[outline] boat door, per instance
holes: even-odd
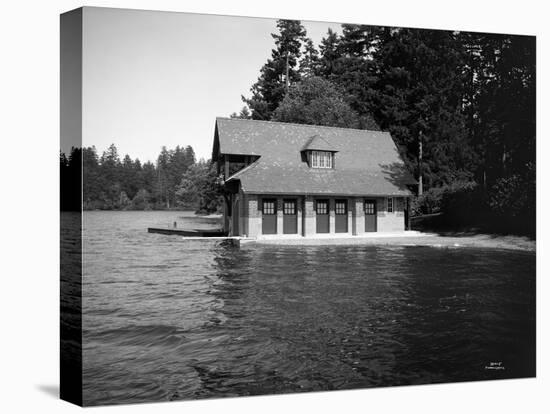
[[[376,200],[365,200],[364,204],[365,222],[365,232],[377,232],[377,219],[376,204]]]
[[[284,199],[283,202],[283,234],[297,234],[298,227],[297,224],[297,201],[294,199]]]
[[[277,234],[277,216],[276,199],[262,199],[262,234]]]
[[[347,200],[336,200],[335,205],[335,233],[348,233],[348,217]]]
[[[316,200],[316,233],[329,233],[329,200]]]

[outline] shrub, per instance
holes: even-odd
[[[515,174],[498,180],[487,192],[476,183],[471,181],[459,181],[439,187],[430,189],[412,201],[412,215],[421,215],[442,212],[442,216],[436,221],[431,220],[437,227],[452,228],[459,228],[465,226],[474,226],[485,231],[535,235],[536,226],[536,192],[535,169],[532,165],[524,175]]]
[[[411,207],[413,216],[438,213],[443,213],[445,217],[445,222],[449,225],[457,225],[470,224],[478,220],[483,211],[486,209],[486,202],[483,193],[477,184],[471,181],[458,181],[438,187],[432,188],[414,199]]]
[[[150,196],[148,192],[144,189],[140,189],[136,194],[133,199],[132,198],[131,204],[128,208],[132,210],[150,210],[151,208],[149,201]]]
[[[494,220],[501,226],[505,225],[506,229],[518,233],[522,233],[534,235],[536,230],[536,172],[534,164],[530,163],[526,166],[526,174],[515,174],[499,179],[491,188],[489,192],[488,203],[491,210],[494,214]]]
[[[529,213],[534,214],[536,201],[536,193],[535,170],[533,164],[527,164],[527,174],[523,175],[516,174],[499,179],[491,188],[489,198],[489,204],[492,210],[499,214],[514,217],[519,217]]]
[[[479,222],[487,208],[486,198],[482,190],[475,182],[469,181],[457,182],[447,185],[442,197],[441,206],[441,210],[445,215],[448,221],[456,225],[462,225],[475,224]]]
[[[118,209],[126,209],[130,207],[131,203],[131,201],[127,195],[126,192],[122,191],[119,196],[118,202],[118,206],[117,204]]]
[[[204,214],[216,212],[220,211],[223,204],[221,188],[218,178],[217,169],[214,163],[208,162],[202,160],[191,166],[184,174],[176,191],[176,199],[179,206],[186,208],[193,206],[197,213]]]
[[[437,188],[432,188],[425,192],[420,196],[415,197],[412,202],[411,207],[411,211],[413,216],[436,213],[440,212],[441,208],[441,200],[443,191],[443,187],[435,187]]]

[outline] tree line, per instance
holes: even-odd
[[[221,205],[218,199],[220,195],[215,166],[202,159],[197,161],[192,146],[177,146],[172,151],[163,146],[155,163],[148,161],[142,164],[139,159],[132,159],[128,154],[121,158],[115,145],[113,144],[99,156],[95,147],[73,148],[68,156],[62,152],[60,157],[62,197],[61,199],[62,209],[79,209],[80,200],[62,196],[72,193],[79,193],[80,169],[82,167],[82,209],[87,210],[148,210],[171,209],[191,209],[204,213],[216,212]]]
[[[528,223],[534,227],[535,215],[535,199],[536,65],[535,37],[526,36],[342,24],[342,34],[329,30],[318,46],[313,43],[300,21],[278,20],[271,56],[261,68],[257,81],[252,85],[250,97],[241,97],[246,105],[236,117],[390,131],[409,170],[416,178],[422,177],[424,191],[415,201],[416,213],[428,213],[467,203],[473,219],[476,208],[485,219],[495,215],[501,220],[514,220],[522,225]]]
[[[316,46],[299,20],[278,20],[271,56],[259,70],[259,77],[251,87],[249,97],[242,96],[245,106],[233,117],[390,131],[410,173],[423,181],[423,188],[413,202],[413,214],[444,212],[458,224],[473,220],[515,223],[518,228],[530,227],[534,231],[535,219],[536,57],[534,37],[524,36],[342,24],[340,34],[330,30]],[[70,168],[71,160],[81,156],[84,169],[84,207],[91,209],[162,209],[194,206],[201,211],[218,211],[222,205],[221,189],[215,168],[210,161],[196,161],[191,146],[168,150],[163,147],[155,163],[141,163],[126,156],[121,161],[114,144],[99,156],[94,147],[84,148],[61,159],[62,168]]]

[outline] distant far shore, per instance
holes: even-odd
[[[136,209],[84,209],[83,212],[91,212],[89,211],[100,212],[102,211],[107,212],[183,212],[192,213],[197,216],[206,217],[215,217],[217,218],[222,217],[222,213],[210,213],[197,211],[193,209],[140,209],[142,210]]]

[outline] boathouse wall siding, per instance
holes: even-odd
[[[262,235],[262,200],[266,198],[275,199],[277,208],[277,234],[283,234],[283,222],[284,218],[283,209],[283,199],[295,199],[297,211],[297,235],[306,236],[312,236],[317,234],[316,227],[315,199],[329,199],[329,234],[365,235],[365,217],[364,204],[366,199],[374,199],[376,203],[377,232],[395,232],[404,231],[406,226],[405,217],[406,200],[402,197],[393,197],[393,212],[388,212],[387,203],[387,197],[343,197],[333,196],[329,197],[301,196],[292,195],[286,196],[280,196],[249,194],[240,193],[238,197],[240,201],[238,211],[240,217],[238,235],[254,238]],[[335,218],[336,220],[335,209],[336,200],[347,200],[347,232],[341,233],[336,233]]]
[[[246,217],[245,213],[246,203],[246,198],[243,192],[239,192],[239,205],[238,203],[239,225],[238,234],[239,236],[245,234],[246,234]]]
[[[299,197],[297,201],[297,234],[302,236],[303,232],[303,228],[302,227],[303,223],[302,214],[303,216],[304,197]]]
[[[334,235],[335,231],[335,199],[331,197],[330,199],[329,197],[329,233]]]
[[[305,212],[304,223],[303,236],[312,235],[316,233],[315,212],[314,198],[311,196],[305,196]]]
[[[283,233],[283,198],[281,197],[277,197],[276,199],[277,213],[277,234],[282,235]]]
[[[394,212],[387,212],[387,197],[382,198],[377,198],[377,232],[396,232],[405,230],[405,222],[404,211],[405,207],[404,198],[394,198]]]
[[[364,198],[354,198],[352,208],[349,209],[353,211],[352,223],[353,227],[353,235],[361,235],[365,233],[365,229],[364,206]]]
[[[242,222],[243,224],[239,235],[248,235],[249,231],[248,230],[249,225],[248,221],[249,211],[249,195],[243,193],[242,198]]]
[[[261,204],[257,195],[248,194],[246,197],[246,204],[248,209],[247,213],[245,217],[247,224],[245,227],[245,231],[241,234],[253,238],[258,237],[261,233]]]

